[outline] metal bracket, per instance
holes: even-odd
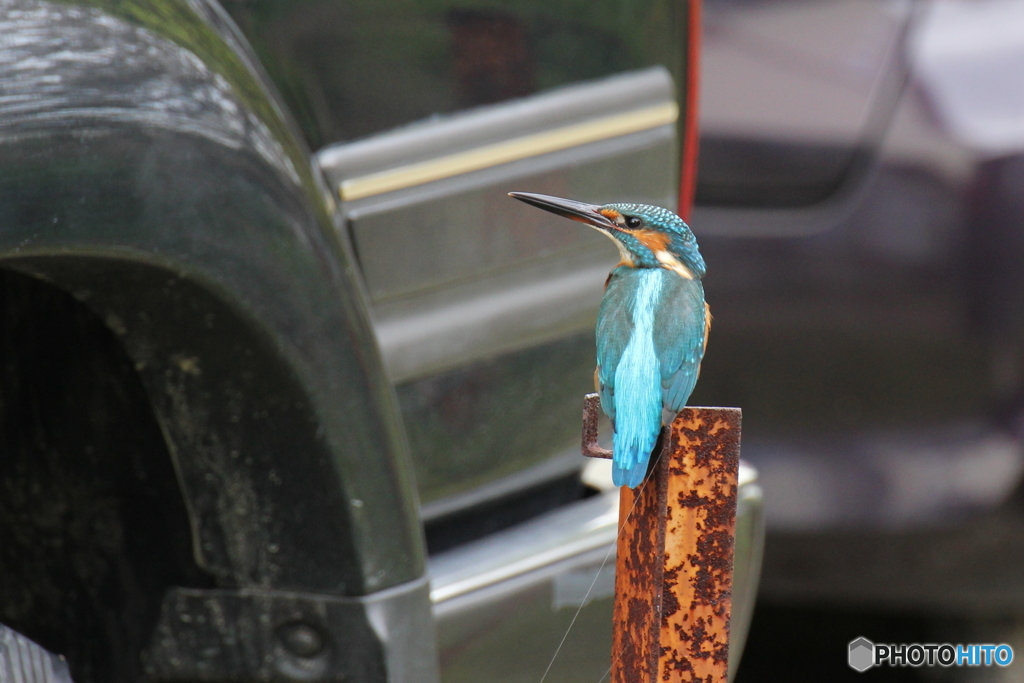
[[[612,451],[601,448],[598,444],[598,424],[600,404],[599,394],[591,393],[584,396],[582,439],[582,454],[587,457],[607,459],[612,459]]]

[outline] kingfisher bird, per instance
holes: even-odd
[[[696,384],[712,320],[700,279],[705,275],[705,264],[692,231],[680,217],[667,209],[643,204],[621,203],[594,205],[540,194],[512,192],[509,196],[561,216],[587,224],[612,239],[619,251],[621,259],[608,276],[596,326],[597,366],[595,377],[602,407],[613,423],[613,484],[637,489],[645,478],[649,461],[662,428],[686,403]]]

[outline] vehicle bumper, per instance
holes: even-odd
[[[547,670],[552,681],[596,681],[606,674],[610,664],[612,613],[614,586],[614,544],[617,532],[619,491],[610,490],[507,530],[430,558],[431,594],[438,635],[441,678],[446,683],[479,680],[480,671],[492,672],[489,680],[541,680]],[[752,613],[760,569],[764,532],[762,494],[754,468],[741,465],[737,515],[732,632],[733,653],[741,653]],[[731,657],[730,674],[734,672],[740,657]]]

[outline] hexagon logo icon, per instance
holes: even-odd
[[[874,644],[862,636],[849,643],[848,658],[848,662],[850,667],[859,672],[863,672],[872,667],[874,663]]]

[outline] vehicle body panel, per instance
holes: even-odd
[[[101,317],[120,339],[146,387],[177,473],[193,530],[195,560],[226,592],[245,602],[246,591],[297,591],[323,598],[346,598],[353,607],[327,628],[359,627],[376,646],[378,672],[397,648],[405,659],[392,675],[420,681],[436,675],[427,593],[423,590],[424,551],[405,443],[346,246],[339,240],[329,212],[332,204],[305,151],[220,8],[206,3],[151,2],[68,4],[15,0],[4,3],[4,34],[24,37],[1,52],[4,100],[0,105],[0,253],[3,264],[64,289]],[[401,611],[375,609],[359,596],[393,586],[403,596],[410,585],[418,597]],[[402,632],[397,621],[414,620],[423,615],[427,632]],[[172,676],[198,676],[203,667],[194,660]],[[234,658],[223,666],[245,667]]]
[[[427,518],[459,506],[455,497],[577,449],[580,391],[586,391],[593,364],[592,333],[603,280],[618,254],[598,233],[579,225],[556,226],[506,198],[511,187],[590,198],[625,196],[655,204],[673,203],[677,154],[675,93],[668,72],[655,68],[488,107],[322,150],[317,156],[331,184],[343,194],[366,180],[415,171],[405,187],[377,191],[341,203],[370,295],[375,329],[404,414],[416,464],[418,488]],[[474,155],[475,170],[446,169],[444,160]],[[510,162],[506,149],[521,157]]]

